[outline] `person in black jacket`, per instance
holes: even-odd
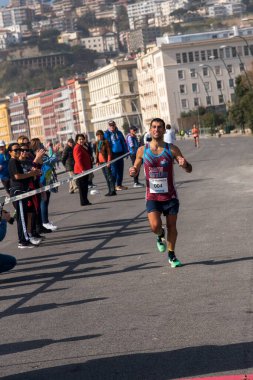
[[[71,137],[69,140],[68,138],[67,144],[62,154],[62,162],[65,167],[66,171],[68,172],[70,177],[72,177],[74,174],[74,165],[73,150],[75,143],[73,139]],[[70,180],[69,185],[69,193],[72,194],[75,192],[78,192],[78,187],[75,180]]]

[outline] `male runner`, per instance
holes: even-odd
[[[149,222],[152,230],[157,236],[157,247],[160,252],[166,252],[165,232],[162,223],[161,214],[166,215],[167,237],[168,261],[173,269],[182,265],[180,261],[176,258],[174,251],[177,237],[177,230],[176,226],[179,203],[176,190],[174,185],[173,168],[174,158],[184,170],[189,173],[192,171],[192,166],[183,156],[180,150],[177,146],[170,144],[164,143],[165,123],[161,118],[156,118],[151,121],[150,128],[150,134],[152,138],[151,142],[139,148],[137,154],[134,166],[130,167],[129,172],[130,176],[134,176],[138,175],[143,160],[146,182],[146,204]]]

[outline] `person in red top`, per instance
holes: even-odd
[[[194,140],[195,147],[199,147],[199,131],[198,127],[194,124],[193,123],[192,129],[192,133]]]
[[[160,252],[165,252],[168,248],[168,261],[173,269],[182,265],[180,261],[176,258],[174,250],[177,238],[177,230],[176,225],[179,208],[179,202],[174,184],[173,163],[175,159],[179,165],[189,174],[192,170],[192,165],[185,159],[180,150],[176,145],[169,144],[164,142],[165,127],[165,123],[161,118],[156,118],[151,121],[150,128],[150,134],[152,138],[151,142],[139,148],[137,152],[136,159],[133,166],[129,170],[130,176],[137,176],[143,161],[146,180],[146,204],[150,226],[152,231],[157,235],[157,247]],[[167,248],[165,241],[165,232],[162,226],[161,213],[166,217],[167,235]]]
[[[74,174],[80,174],[92,168],[92,165],[90,155],[86,146],[85,145],[85,138],[83,134],[77,134],[75,140],[76,145],[74,146],[73,153],[73,157],[75,162],[74,167]],[[76,180],[76,182],[79,189],[80,201],[81,206],[91,205],[91,204],[88,199],[88,175],[86,175]]]
[[[102,164],[108,162],[112,161],[112,154],[109,142],[108,141],[104,139],[104,133],[101,129],[96,132],[97,141],[96,142],[96,165]],[[110,166],[110,164],[108,164],[108,165],[102,168],[102,171],[106,180],[108,188],[108,193],[105,194],[105,196],[113,196],[117,195],[115,189],[115,183],[112,174]]]

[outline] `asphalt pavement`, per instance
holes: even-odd
[[[46,239],[40,247],[25,251],[17,249],[16,226],[8,226],[8,233],[1,245],[1,252],[15,255],[19,263],[13,271],[0,275],[0,379],[13,380],[162,380],[237,374],[247,374],[247,380],[252,380],[253,368],[253,235],[253,136],[226,137],[201,139],[199,149],[194,148],[192,139],[181,140],[177,144],[194,168],[190,175],[175,165],[176,180],[180,201],[176,254],[184,264],[183,268],[172,269],[168,264],[166,255],[156,252],[154,235],[150,232],[145,211],[144,189],[134,189],[126,170],[124,184],[130,188],[109,199],[104,196],[106,189],[102,173],[96,173],[94,180],[101,193],[88,197],[93,204],[87,207],[79,207],[79,194],[68,194],[67,186],[63,186],[57,194],[52,194],[49,218],[59,226],[57,231],[47,235]]]

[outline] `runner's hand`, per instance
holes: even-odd
[[[129,174],[132,178],[133,177],[137,176],[138,173],[136,168],[133,166],[129,168]]]
[[[187,167],[187,162],[185,158],[181,156],[178,156],[177,159],[178,163],[180,167],[185,168]]]

